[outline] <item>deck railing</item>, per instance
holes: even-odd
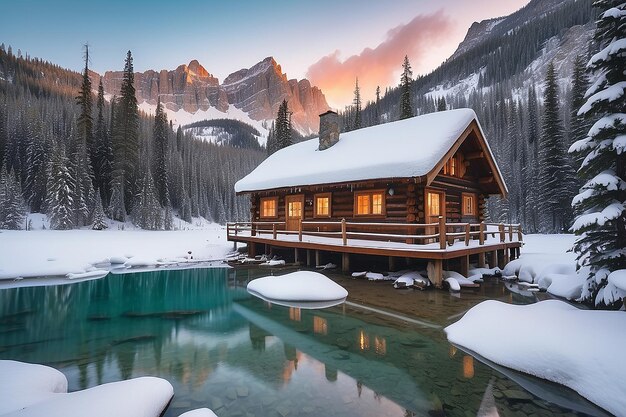
[[[297,230],[287,230],[287,223],[283,221],[236,222],[227,224],[227,235],[234,240],[239,236],[254,236],[270,238],[275,240],[285,236],[297,236],[297,241],[302,241],[304,236],[312,236],[341,239],[342,245],[347,246],[350,240],[380,241],[389,242],[400,242],[410,244],[438,244],[440,249],[445,249],[456,242],[464,242],[467,247],[471,241],[477,240],[479,245],[484,245],[486,241],[513,242],[523,242],[523,236],[521,224],[488,223],[446,223],[441,215],[438,222],[425,224],[407,223],[355,222],[345,220],[337,221],[297,221]]]

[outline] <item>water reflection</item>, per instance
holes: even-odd
[[[440,329],[422,329],[399,323],[382,323],[371,315],[342,306],[323,310],[311,310],[273,305],[249,296],[244,289],[249,273],[222,269],[159,272],[111,276],[106,279],[58,287],[32,287],[0,291],[0,357],[48,364],[59,368],[68,376],[71,391],[107,382],[144,375],[154,375],[166,378],[174,385],[176,396],[166,416],[174,416],[192,408],[209,407],[222,417],[253,413],[257,416],[389,416],[434,415],[464,416],[478,411],[488,390],[493,393],[496,408],[509,414],[525,409],[541,414],[542,410],[558,415],[564,411],[531,395],[523,401],[509,399],[503,392],[524,390],[515,382],[450,346]]]

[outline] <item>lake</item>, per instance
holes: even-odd
[[[428,322],[408,322],[347,304],[317,311],[283,307],[251,297],[244,288],[249,280],[266,272],[255,269],[206,268],[119,274],[112,273],[103,279],[72,284],[0,289],[0,358],[45,364],[57,368],[68,377],[70,392],[99,384],[146,375],[165,377],[174,387],[175,396],[165,416],[176,416],[192,408],[209,407],[220,417],[251,416],[482,416],[495,408],[502,416],[603,415],[602,411],[569,390],[504,369],[486,365],[446,341],[443,328],[465,310],[487,298],[502,298],[515,303],[533,302],[527,297],[511,293],[495,280],[487,280],[480,292],[455,297],[446,292],[398,290],[398,297],[412,296],[428,314]],[[510,323],[524,331],[532,331],[532,323]]]

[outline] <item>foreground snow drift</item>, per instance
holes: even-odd
[[[619,311],[600,311],[580,310],[561,301],[549,300],[529,305],[513,305],[491,300],[477,305],[468,311],[463,318],[445,329],[449,341],[474,352],[495,363],[570,387],[586,398],[618,416],[626,416],[626,385],[623,381],[626,370],[626,363],[623,359],[623,348],[626,344],[626,313]],[[537,323],[530,331],[522,331],[516,323]]]
[[[278,276],[272,276],[256,279],[250,282],[247,287],[248,292],[265,300],[279,304],[288,305],[297,305],[304,308],[317,308],[326,307],[342,303],[346,299],[348,292],[342,287],[322,274],[316,272],[306,271],[300,271]]]
[[[162,414],[173,395],[173,388],[169,382],[163,379],[151,377],[145,377],[105,384],[81,391],[67,393],[67,378],[57,370],[45,366],[6,360],[1,360],[0,368],[0,413],[3,417],[21,416],[71,417],[76,416],[107,417],[111,416],[122,417],[156,417]]]
[[[123,264],[127,262],[127,266],[150,265],[165,263],[189,262],[189,250],[194,261],[222,259],[229,250],[225,232],[221,226],[214,225],[205,230],[171,231],[131,231],[113,230],[101,231],[81,230],[59,231],[46,230],[32,231],[0,231],[0,279],[14,279],[20,277],[67,276],[74,279],[94,270],[94,265]]]

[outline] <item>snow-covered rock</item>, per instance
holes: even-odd
[[[64,375],[55,369],[40,365],[4,360],[0,362],[0,402],[0,414],[4,417],[30,416],[63,417],[76,417],[88,415],[92,417],[155,417],[160,416],[173,396],[173,387],[169,382],[161,378],[145,377],[110,383],[79,391],[67,393],[67,380]]]
[[[405,288],[410,287],[414,285],[414,279],[411,277],[404,277],[404,276],[396,279],[393,283],[394,288]]]
[[[273,259],[259,265],[262,266],[283,266],[285,265],[285,261],[283,260],[277,260]]]
[[[609,273],[608,279],[609,283],[610,283],[622,291],[626,291],[626,270],[620,270],[612,272],[610,275]]]
[[[66,278],[71,280],[88,279],[96,279],[104,277],[110,273],[106,270],[94,269],[94,270],[82,273],[70,273],[66,274]]]
[[[445,282],[447,282],[451,291],[460,291],[461,287],[457,279],[453,277],[450,277],[445,279]]]
[[[450,342],[474,352],[495,363],[570,387],[586,398],[618,416],[626,416],[626,385],[623,381],[626,370],[626,361],[622,360],[623,348],[626,344],[626,313],[619,311],[602,311],[580,310],[562,301],[550,300],[528,305],[511,305],[490,299],[472,308],[458,321],[445,329]],[[541,323],[530,332],[522,331],[510,323]]]
[[[419,287],[424,288],[432,285],[429,279],[424,276],[418,272],[414,271],[408,271],[399,276],[393,283],[394,287],[399,288],[406,286],[410,286],[415,285]]]
[[[250,282],[247,287],[248,292],[265,300],[278,303],[283,302],[330,302],[338,304],[346,300],[348,293],[344,288],[322,274],[310,271],[299,271],[279,276],[272,276],[256,279]],[[302,306],[306,308],[306,304]]]
[[[180,415],[179,417],[217,417],[217,415],[211,410],[207,408],[199,408],[201,409],[197,409],[186,412]]]

